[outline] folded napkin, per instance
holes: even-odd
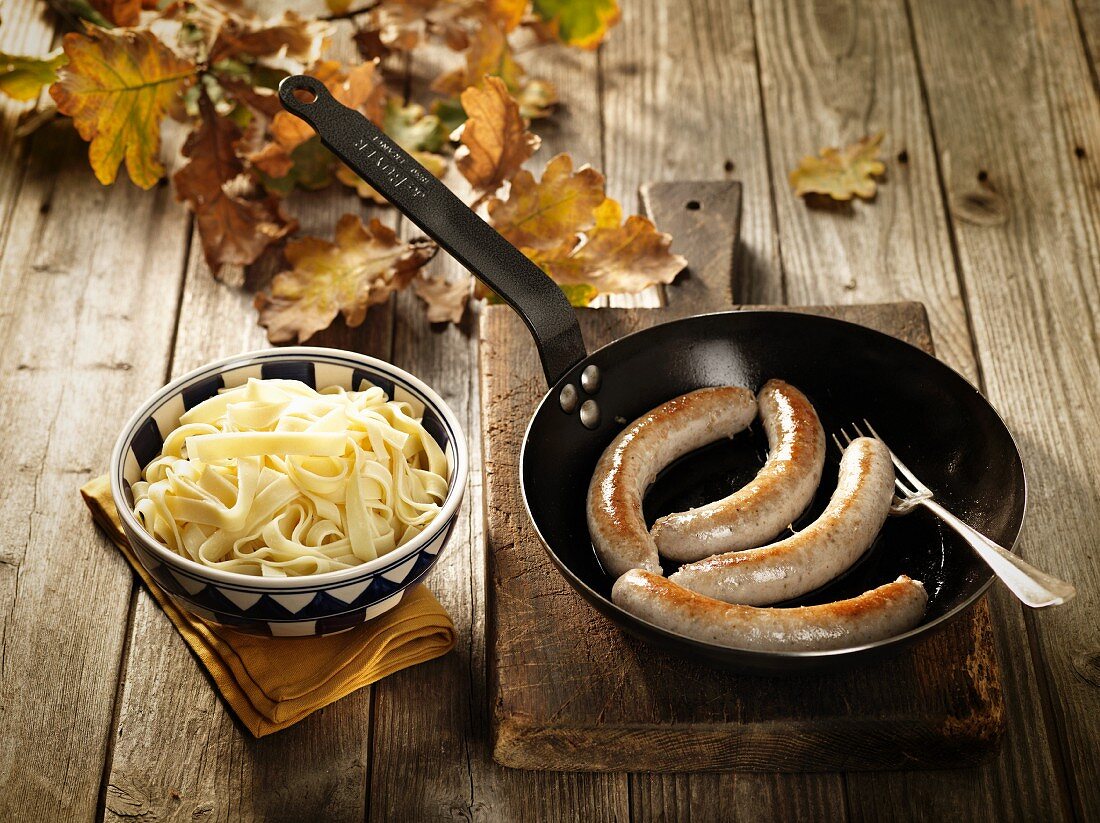
[[[225,701],[254,736],[260,737],[285,728],[358,689],[405,668],[441,656],[453,648],[456,638],[453,622],[433,594],[419,584],[407,590],[399,605],[377,618],[346,632],[325,637],[277,638],[249,635],[204,621],[181,609],[151,578],[135,556],[125,536],[110,491],[109,481],[104,475],[88,483],[80,490],[96,521],[129,562],[214,680]]]

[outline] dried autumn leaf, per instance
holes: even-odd
[[[463,92],[461,101],[468,118],[462,130],[461,141],[464,148],[456,152],[456,165],[475,190],[485,193],[495,192],[504,181],[514,175],[539,146],[540,139],[528,130],[517,105],[500,78],[488,77],[484,89],[470,88]]]
[[[560,154],[549,161],[538,183],[528,170],[519,170],[512,179],[507,200],[493,198],[488,205],[489,222],[510,242],[521,249],[552,250],[567,242],[569,251],[576,245],[578,233],[594,226],[594,211],[605,200],[604,176],[586,165],[574,173],[572,158],[566,154]]]
[[[464,66],[442,75],[432,83],[432,90],[445,95],[456,95],[469,87],[482,87],[487,77],[499,77],[510,91],[516,91],[520,88],[525,72],[515,60],[510,46],[502,29],[497,24],[489,23],[480,27],[474,35],[466,52]]]
[[[500,24],[505,32],[512,32],[520,23],[528,6],[528,0],[487,0],[486,5],[488,16]]]
[[[602,293],[638,292],[652,285],[671,283],[687,263],[682,256],[670,252],[671,236],[657,230],[651,221],[639,215],[631,215],[623,224],[621,205],[608,198],[595,212],[596,226],[588,232],[580,245],[565,256],[540,258],[537,262],[561,285],[590,285]]]
[[[460,323],[471,293],[471,276],[464,275],[452,280],[442,276],[430,277],[422,274],[415,282],[414,290],[417,296],[425,302],[427,319],[432,323]]]
[[[28,101],[38,97],[43,87],[56,81],[58,70],[68,62],[63,50],[59,49],[45,57],[39,58],[8,54],[0,51],[0,91],[9,97],[19,101]]]
[[[90,0],[90,5],[113,25],[124,27],[132,27],[138,25],[143,4],[140,0]]]
[[[414,103],[404,107],[397,98],[392,98],[386,103],[382,123],[383,131],[409,152],[427,151],[436,153],[441,148],[446,138],[440,119],[435,114],[427,114],[422,106]]]
[[[292,267],[273,278],[270,294],[261,293],[256,296],[255,305],[271,342],[303,341],[329,326],[340,312],[351,327],[362,324],[369,306],[385,302],[393,292],[407,286],[420,268],[434,255],[435,245],[427,240],[400,241],[393,230],[374,219],[367,228],[356,215],[346,214],[337,223],[334,242],[308,237],[290,242],[284,254]]]
[[[277,54],[310,63],[317,61],[330,28],[322,22],[301,17],[293,11],[287,10],[280,17],[268,21],[228,14],[219,27],[207,60],[212,64],[231,58],[246,55],[253,57],[264,57]]]
[[[117,34],[90,27],[86,34],[66,34],[62,44],[70,63],[61,69],[60,79],[49,88],[61,114],[70,115],[80,136],[90,142],[89,156],[92,167],[101,184],[110,184],[116,179],[118,168],[124,158],[131,180],[138,186],[149,189],[165,172],[158,158],[160,147],[160,127],[165,114],[177,105],[179,93],[194,79],[195,67],[193,63],[176,55],[149,31],[122,31]]]
[[[595,49],[603,40],[609,29],[620,20],[620,11],[616,0],[533,0],[532,7],[535,14],[555,38],[568,45],[586,49]]]
[[[789,181],[797,195],[818,194],[827,196],[839,201],[849,201],[854,195],[866,199],[874,197],[876,190],[874,176],[883,175],[886,166],[878,159],[879,150],[884,134],[880,133],[866,137],[842,149],[830,147],[822,149],[818,157],[806,156],[800,162],[798,167],[789,174]]]
[[[183,148],[183,154],[191,160],[173,176],[178,199],[186,201],[195,214],[205,259],[217,277],[225,264],[247,265],[255,261],[266,248],[295,229],[298,224],[281,213],[277,200],[250,198],[250,183],[242,176],[243,166],[235,151],[241,136],[240,129],[228,118],[218,116],[209,100],[203,96],[200,101],[201,122],[198,128],[190,134]]]

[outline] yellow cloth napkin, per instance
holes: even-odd
[[[81,492],[97,523],[120,550],[210,674],[226,702],[254,736],[261,737],[287,727],[356,690],[407,667],[441,656],[454,647],[456,637],[453,622],[433,594],[419,584],[407,590],[399,605],[375,619],[346,632],[325,637],[275,638],[249,635],[206,622],[181,609],[163,592],[138,561],[124,534],[106,475],[85,484]]]

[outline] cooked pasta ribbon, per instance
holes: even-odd
[[[359,392],[331,386],[318,392],[300,381],[251,379],[245,384],[219,393],[181,415],[180,425],[165,437],[161,453],[148,464],[132,487],[135,513],[152,536],[172,550],[203,565],[244,574],[276,577],[309,575],[348,568],[375,559],[415,538],[437,516],[448,490],[450,467],[443,450],[423,427],[417,406],[389,399],[383,390],[365,383]]]

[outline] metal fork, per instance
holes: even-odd
[[[919,505],[929,509],[961,536],[990,567],[993,571],[1022,602],[1033,609],[1063,604],[1075,596],[1076,591],[1073,585],[1037,569],[968,525],[935,501],[933,492],[918,479],[891,450],[891,458],[896,469],[895,480],[897,492],[893,499],[890,511],[896,515],[906,515]],[[853,439],[842,426],[839,432],[845,443],[834,433],[832,438],[841,452]],[[871,436],[885,443],[865,418],[863,422]],[[867,436],[856,422],[851,425],[858,437]]]

